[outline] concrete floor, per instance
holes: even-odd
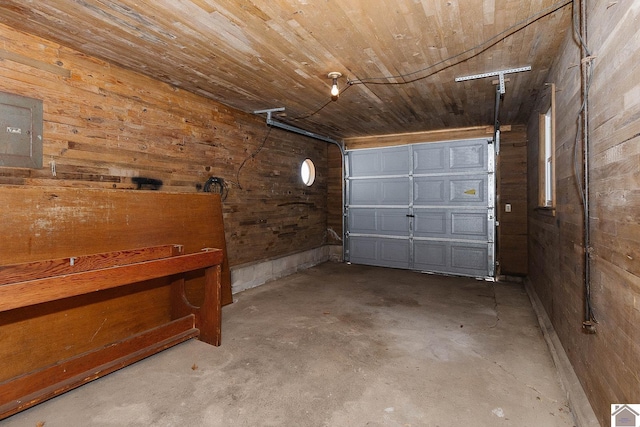
[[[237,302],[223,309],[223,345],[217,348],[192,340],[0,422],[4,426],[97,426],[440,426],[571,426],[575,425],[550,355],[524,288],[520,284],[491,283],[472,279],[435,276],[406,271],[332,263],[327,263],[236,295]]]

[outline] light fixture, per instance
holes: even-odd
[[[336,101],[338,99],[340,91],[339,90],[338,86],[337,79],[343,75],[339,72],[331,72],[329,73],[328,74],[328,78],[333,79],[331,90],[331,97],[332,101]]]

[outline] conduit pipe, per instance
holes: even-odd
[[[583,201],[584,233],[583,237],[584,241],[584,282],[585,300],[583,328],[586,333],[595,333],[595,319],[592,308],[591,299],[591,254],[592,250],[590,240],[590,191],[589,140],[589,108],[588,95],[590,82],[591,64],[592,57],[587,46],[587,9],[586,0],[580,0],[580,9],[579,13],[580,27],[580,32],[579,37],[581,52],[581,64],[582,110],[581,128],[583,144]]]

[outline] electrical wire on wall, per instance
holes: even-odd
[[[236,181],[228,181],[220,177],[213,176],[208,178],[203,187],[204,192],[216,193],[221,195],[221,200],[225,201],[229,193],[229,187],[228,182],[237,185],[240,190],[243,189],[240,183],[240,172],[248,161],[256,157],[264,147],[271,131],[271,127],[268,127],[267,131],[263,139],[258,148],[243,160],[236,173]]]
[[[591,263],[590,222],[589,177],[589,129],[588,102],[589,92],[593,75],[593,64],[595,57],[591,52],[586,42],[587,21],[586,0],[572,0],[573,4],[572,19],[573,32],[580,48],[581,70],[582,102],[577,115],[577,129],[574,144],[574,174],[583,207],[584,233],[583,237],[584,251],[584,275],[585,307],[583,330],[588,333],[595,333],[595,326],[597,322],[593,309],[591,294],[591,275],[590,271]],[[582,146],[582,161],[579,163],[579,150]],[[584,170],[580,174],[580,165]],[[580,144],[580,137],[582,137],[582,144]]]
[[[268,125],[267,131],[261,143],[255,151],[245,158],[239,167],[236,173],[236,180],[234,184],[241,190],[243,189],[240,182],[240,173],[243,168],[248,161],[254,158],[261,152],[265,145],[270,134],[272,127]]]
[[[465,62],[480,55],[507,38],[523,30],[532,24],[547,16],[552,14],[568,5],[572,4],[575,0],[561,0],[525,18],[473,47],[423,68],[407,73],[365,78],[359,78],[347,81],[347,86],[339,93],[341,94],[354,85],[402,85],[409,84],[426,79],[445,70]],[[317,114],[333,102],[329,100],[310,113],[293,118],[293,121],[307,119]],[[420,75],[428,71],[431,71],[428,74]],[[434,70],[437,66],[442,66]],[[398,81],[388,81],[390,80],[400,80]]]

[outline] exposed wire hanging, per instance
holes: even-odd
[[[523,30],[532,24],[547,16],[552,14],[570,4],[576,0],[561,0],[531,15],[478,44],[466,50],[425,67],[408,73],[393,75],[388,75],[364,78],[348,79],[345,87],[341,89],[339,95],[341,95],[353,85],[403,85],[412,83],[426,79],[447,69],[455,66],[476,57],[507,38]],[[331,98],[311,112],[289,119],[294,121],[307,119],[317,114],[330,104],[332,103]],[[426,72],[428,74],[419,75]]]
[[[261,143],[255,151],[245,158],[239,167],[236,173],[236,181],[235,183],[241,191],[243,189],[240,183],[240,173],[243,168],[248,161],[256,157],[264,147],[269,136],[272,128],[268,127],[265,135]]]
[[[459,64],[475,57],[507,38],[543,18],[570,4],[576,0],[561,0],[537,12],[518,22],[480,43],[464,51],[454,55],[428,66],[412,72],[402,74],[359,79],[350,81],[349,84],[380,84],[391,85],[406,84],[427,78],[446,69]],[[414,77],[415,76],[456,59],[458,60],[426,75]],[[376,80],[388,80],[391,79],[403,80],[396,82],[388,82],[390,81],[379,82]]]

